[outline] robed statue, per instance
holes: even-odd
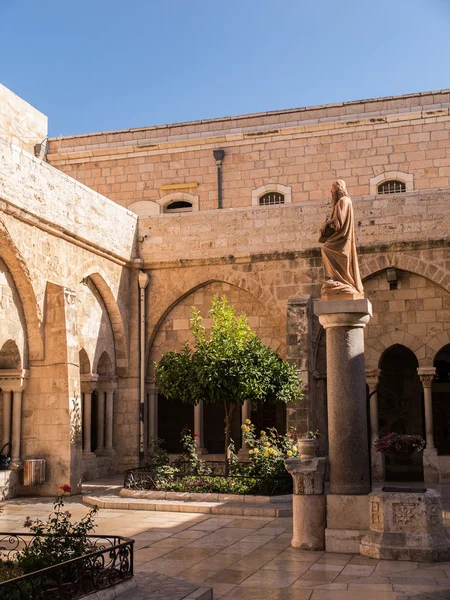
[[[354,216],[352,203],[343,180],[338,180],[333,183],[331,191],[332,207],[332,213],[321,228],[321,234],[319,242],[323,243],[321,250],[325,275],[325,280],[321,292],[322,298],[344,299],[365,297],[359,270],[356,248],[354,225]]]

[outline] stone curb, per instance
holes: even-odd
[[[275,496],[249,495],[209,493],[170,492],[159,491],[131,490],[126,488],[122,488],[119,493],[120,497],[143,499],[162,500],[166,500],[202,502],[219,502],[236,503],[240,504],[244,503],[257,504],[292,504],[292,494],[279,495]]]
[[[133,590],[137,589],[138,587],[137,583],[134,577],[132,578],[108,588],[94,592],[84,597],[94,600],[114,600],[121,597],[126,593],[127,595]]]
[[[98,506],[99,508],[123,510],[135,510],[177,512],[198,513],[206,514],[248,516],[269,517],[288,517],[292,516],[292,506],[275,507],[273,504],[271,507],[252,506],[249,504],[225,504],[210,502],[196,502],[159,500],[155,500],[151,502],[137,499],[130,499],[126,501],[118,498],[114,500],[92,496],[82,496],[83,502],[91,506]]]

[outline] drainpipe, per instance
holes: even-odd
[[[225,153],[224,149],[213,150],[213,155],[216,162],[217,168],[218,195],[218,209],[223,209],[222,194],[222,163]]]
[[[144,455],[144,443],[145,429],[144,425],[145,401],[145,373],[146,369],[145,360],[145,332],[146,318],[145,293],[149,280],[148,274],[143,271],[139,271],[138,280],[140,294],[139,303],[139,312],[140,316],[139,325],[139,358],[140,362],[139,377],[139,410],[138,417],[139,431],[138,448],[140,463]]]

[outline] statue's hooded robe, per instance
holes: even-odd
[[[363,287],[360,275],[357,257],[354,227],[354,214],[351,199],[347,196],[343,196],[335,203],[331,219],[332,223],[328,224],[323,236],[326,240],[321,249],[326,280],[332,280],[325,283],[326,288],[331,287],[338,293],[364,293]]]

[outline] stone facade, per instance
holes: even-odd
[[[450,177],[450,91],[444,91],[164,126],[52,139],[44,144],[46,120],[40,113],[1,87],[3,129],[0,142],[0,245],[3,324],[0,330],[0,368],[25,371],[21,458],[47,458],[49,477],[41,492],[53,491],[63,475],[73,481],[82,476],[78,458],[85,444],[85,477],[136,464],[139,444],[139,317],[137,270],[148,272],[146,335],[147,408],[145,428],[148,436],[157,435],[159,401],[153,382],[153,361],[189,339],[188,320],[192,304],[198,305],[205,317],[213,293],[225,293],[236,308],[245,311],[258,334],[282,356],[296,363],[307,391],[302,402],[287,407],[286,415],[252,416],[298,427],[299,432],[326,428],[325,336],[311,305],[319,295],[322,271],[318,240],[318,230],[329,210],[329,190],[333,179],[344,178],[353,201],[361,272],[374,315],[365,330],[367,380],[373,414],[380,415],[379,426],[372,420],[372,441],[392,423],[428,436],[437,446],[434,464],[442,481],[450,477],[450,449],[445,446],[450,424],[443,399],[450,391],[450,383],[443,378],[450,339],[449,321],[450,259],[448,248]],[[416,369],[436,369],[431,398],[435,429],[423,418],[424,374]],[[222,149],[223,209],[218,209],[217,166],[212,150]],[[401,363],[403,388],[391,391],[388,364]],[[113,424],[114,452],[106,444],[111,392],[114,396]],[[392,179],[403,183],[399,193],[378,194],[378,186]],[[259,205],[264,194],[283,195],[284,204]],[[398,475],[402,467],[388,462],[377,467]],[[4,392],[4,406],[14,406],[13,390]],[[407,369],[414,369],[414,389],[408,384]],[[321,453],[327,452],[327,436],[320,438]],[[387,282],[387,269],[394,269],[395,283]],[[218,416],[205,412],[205,419],[218,421]],[[424,475],[422,466],[415,459],[419,478]],[[92,426],[82,431],[88,414]],[[55,447],[61,447],[61,454],[51,458]],[[38,143],[38,157],[30,153]],[[68,432],[79,431],[72,441]]]

